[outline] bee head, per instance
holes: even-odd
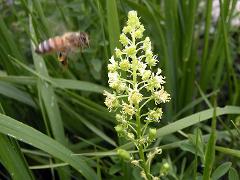
[[[87,47],[85,46],[89,47],[89,38],[88,34],[84,32],[80,32],[79,35],[80,48],[81,47]]]

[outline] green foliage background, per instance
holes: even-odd
[[[115,118],[113,112],[109,113],[103,103],[104,99],[102,95],[103,90],[107,88],[107,62],[118,43],[120,31],[127,19],[127,11],[136,9],[146,29],[145,34],[151,38],[154,49],[154,53],[159,55],[160,65],[167,79],[167,90],[171,93],[172,101],[165,107],[165,113],[162,122],[156,125],[158,131],[156,143],[152,147],[160,146],[163,150],[162,154],[154,160],[153,174],[158,174],[162,162],[168,162],[171,168],[165,179],[219,179],[224,176],[230,179],[239,179],[238,173],[240,166],[239,133],[240,115],[240,81],[239,77],[240,67],[240,34],[239,27],[235,28],[230,23],[237,0],[221,0],[220,15],[217,22],[211,22],[212,0],[201,1],[195,0],[105,0],[57,0],[53,1],[39,0],[1,0],[0,5],[0,130],[0,179],[122,179],[141,179],[137,169],[119,159],[116,155],[116,148],[120,146],[128,150],[132,150],[132,145],[119,139],[114,130]],[[33,47],[43,40],[56,35],[60,35],[67,31],[87,31],[90,36],[90,48],[84,50],[69,57],[69,66],[66,70],[57,62],[55,54],[43,56],[36,55]],[[202,1],[206,3],[201,6]]]

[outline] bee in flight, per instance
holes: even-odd
[[[89,47],[89,38],[87,33],[83,32],[67,32],[61,36],[57,36],[44,41],[39,44],[35,50],[36,53],[41,54],[45,54],[54,52],[58,52],[58,60],[65,66],[67,66],[67,56],[70,51],[74,51],[80,48],[81,49],[86,48],[84,47]]]

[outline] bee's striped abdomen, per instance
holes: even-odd
[[[39,54],[43,54],[52,52],[53,51],[58,51],[62,49],[63,47],[63,41],[61,37],[57,36],[58,37],[51,38],[40,43],[36,49],[35,51]]]

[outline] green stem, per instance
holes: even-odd
[[[142,161],[141,160],[141,165],[146,175],[147,179],[151,179],[149,174],[149,170],[148,172],[149,168],[148,169],[147,164],[145,158],[143,146],[141,143],[140,145],[138,145],[139,154],[140,158]],[[136,113],[136,117],[137,131],[137,135],[138,139],[141,139],[142,135],[141,134],[141,128],[140,113],[140,109],[138,105],[136,105],[137,112]]]
[[[141,144],[139,145],[138,146],[139,156],[141,160],[141,165],[146,175],[147,179],[151,179],[149,174],[146,162],[144,152],[143,145]],[[141,110],[139,106],[139,104],[137,104],[136,106],[135,104],[136,112],[136,116],[137,134],[137,138],[140,139],[141,139],[142,135],[141,134],[141,120],[140,122],[141,114]],[[138,60],[136,56],[136,55],[132,58],[133,70],[133,88],[136,89],[138,85],[137,80],[137,66]],[[132,40],[134,46],[135,44],[135,39],[134,35],[132,35]]]

